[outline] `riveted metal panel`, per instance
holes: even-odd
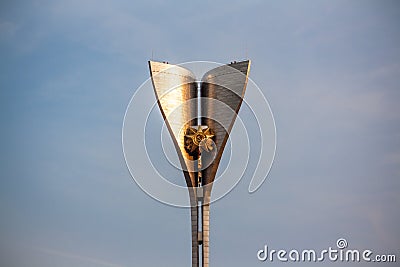
[[[202,172],[204,184],[213,183],[223,151],[241,105],[244,95],[247,83],[250,65],[250,61],[242,61],[244,62],[233,63],[228,65],[224,65],[211,70],[204,75],[202,79],[201,90],[201,106],[202,124],[206,125],[215,131],[215,142],[217,149],[217,155],[213,163]]]

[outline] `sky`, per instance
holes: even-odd
[[[253,195],[247,192],[250,177],[245,176],[227,196],[211,205],[210,266],[283,266],[289,263],[260,262],[255,254],[266,245],[275,249],[325,249],[336,244],[336,239],[345,238],[350,248],[369,249],[382,254],[395,254],[400,261],[400,105],[400,4],[396,1],[174,1],[0,1],[0,116],[1,120],[0,239],[0,260],[3,266],[17,267],[112,266],[189,266],[191,258],[190,210],[165,205],[148,196],[135,184],[125,164],[121,142],[122,123],[129,100],[138,88],[149,76],[147,60],[151,59],[176,63],[199,60],[227,63],[248,58],[252,60],[250,78],[261,88],[273,111],[277,133],[277,148],[274,164],[265,183]],[[348,266],[352,263],[325,262],[323,266]],[[395,263],[369,264],[368,266],[396,266]],[[298,266],[308,266],[301,263],[290,263]]]

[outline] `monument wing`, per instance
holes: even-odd
[[[181,164],[184,171],[186,182],[189,187],[195,186],[196,177],[196,167],[192,159],[185,149],[184,138],[185,130],[189,127],[197,124],[197,86],[194,74],[190,71],[180,66],[159,62],[149,61],[149,64],[153,86],[159,107],[176,149]]]
[[[217,153],[214,162],[203,171],[203,185],[214,182],[215,177],[222,154],[230,133],[243,100],[247,83],[250,66],[250,61],[248,61],[236,62],[215,68],[204,74],[201,85],[201,108],[202,124],[207,126],[213,130],[215,135],[214,140],[216,145]]]

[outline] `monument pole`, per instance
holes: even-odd
[[[183,67],[163,62],[149,61],[150,72],[154,90],[161,113],[173,141],[184,175],[189,193],[191,212],[192,251],[192,267],[209,267],[210,207],[212,187],[224,149],[243,100],[246,88],[250,66],[249,60],[223,65],[213,69],[204,74],[199,82],[191,71]]]

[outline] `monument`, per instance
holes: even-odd
[[[250,66],[250,60],[238,62],[234,61],[229,64],[217,67],[205,73],[201,80],[197,80],[194,74],[189,70],[180,66],[162,62],[149,61],[150,72],[154,90],[160,110],[177,152],[189,193],[191,212],[192,254],[192,267],[209,267],[210,204],[212,188],[223,152],[243,100],[247,83]]]

